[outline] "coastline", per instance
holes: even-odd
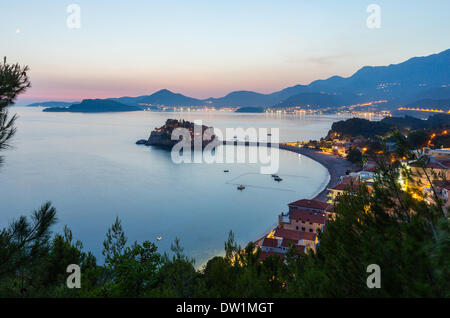
[[[311,199],[326,202],[327,200],[328,189],[333,187],[340,183],[340,177],[346,175],[347,170],[354,171],[356,167],[348,161],[342,158],[335,155],[325,153],[317,150],[306,148],[290,146],[282,143],[278,144],[279,149],[288,151],[303,155],[317,162],[326,168],[330,176],[328,182],[323,189],[315,196]],[[262,240],[267,234],[267,233],[252,242],[256,243]],[[272,145],[268,144],[266,145],[270,147]],[[249,145],[248,143],[244,143],[245,145]]]
[[[278,148],[289,151],[306,156],[324,166],[328,171],[330,175],[330,178],[328,183],[322,191],[313,198],[320,201],[326,201],[328,189],[333,187],[340,183],[340,177],[346,175],[347,170],[353,171],[356,168],[353,164],[346,160],[337,156],[312,149],[306,148],[297,147],[280,144]]]
[[[356,167],[348,161],[338,156],[313,149],[300,147],[290,146],[284,143],[274,144],[269,143],[232,141],[221,141],[225,145],[235,145],[254,146],[277,147],[280,149],[303,155],[319,163],[327,169],[330,176],[330,180],[323,190],[313,198],[320,201],[326,201],[328,189],[335,186],[340,183],[340,177],[346,175],[347,170],[354,171]]]

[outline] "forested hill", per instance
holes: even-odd
[[[411,116],[399,117],[387,117],[380,121],[371,121],[359,118],[354,118],[333,123],[332,127],[329,133],[329,137],[332,133],[336,133],[343,137],[357,137],[361,136],[367,138],[373,138],[386,136],[388,134],[395,128],[404,133],[415,130],[436,129],[440,129],[450,127],[450,115],[444,114],[436,114],[428,118],[428,120],[422,120]]]

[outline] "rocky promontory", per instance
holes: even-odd
[[[205,139],[205,131],[213,128],[203,125],[197,125],[191,122],[183,120],[167,119],[166,123],[162,127],[156,128],[151,133],[147,140],[143,139],[137,141],[136,144],[141,145],[152,146],[156,146],[168,148],[171,148],[178,143],[184,138],[179,136],[179,139],[172,140],[172,135],[173,131],[179,128],[183,129],[187,129],[189,133],[190,143],[193,148],[194,146],[194,138],[198,138],[201,140],[202,148],[203,148],[212,141],[216,141],[216,137],[214,134]]]

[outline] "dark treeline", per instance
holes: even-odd
[[[437,114],[429,117],[428,120],[422,120],[411,116],[399,117],[387,117],[379,121],[371,121],[359,118],[353,118],[333,123],[332,127],[329,134],[337,133],[342,137],[354,138],[361,137],[375,139],[389,135],[394,130],[399,130],[402,134],[407,135],[412,131],[434,131],[450,127],[450,116],[446,114]]]
[[[401,174],[413,184],[418,178],[385,153],[376,158],[379,167],[372,191],[362,185],[356,193],[342,195],[335,206],[336,218],[328,223],[323,233],[319,233],[320,243],[316,253],[297,254],[291,249],[283,260],[275,255],[259,261],[260,249],[250,242],[244,249],[237,245],[232,231],[225,243],[225,255],[211,258],[204,267],[196,270],[194,261],[185,255],[178,239],[172,244],[171,253],[160,253],[153,242],[129,242],[118,218],[106,233],[103,246],[104,264],[99,264],[92,254],[84,250],[81,242],[75,241],[69,228],[65,228],[64,233],[51,233],[52,227],[57,221],[57,212],[48,202],[33,213],[31,218],[21,217],[0,231],[0,297],[449,297],[449,250],[448,219],[437,196],[430,203],[414,198],[414,192],[404,192],[398,180]],[[14,117],[8,117],[7,108],[16,96],[29,86],[26,68],[5,63],[0,65],[0,149],[4,149],[14,134]],[[65,283],[68,275],[66,271],[68,264],[78,264],[81,268],[81,289],[69,289]],[[367,266],[377,263],[381,269],[381,289],[367,288]],[[398,157],[413,156],[406,141],[399,135]]]

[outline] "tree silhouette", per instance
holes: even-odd
[[[3,150],[9,146],[8,141],[12,138],[16,131],[14,124],[17,117],[17,115],[9,116],[8,111],[8,107],[13,104],[16,97],[27,90],[31,85],[27,74],[29,67],[27,66],[21,67],[18,63],[14,64],[7,64],[5,56],[2,64],[0,61],[0,151]],[[3,157],[0,155],[0,164],[2,163]]]

